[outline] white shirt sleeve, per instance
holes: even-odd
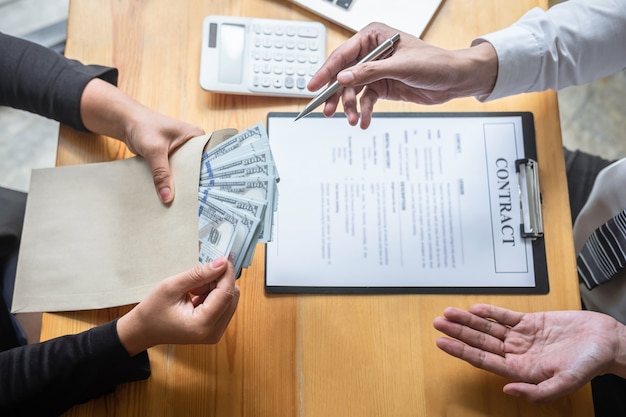
[[[537,8],[532,9],[510,27],[477,38],[473,43],[488,42],[494,46],[498,56],[498,75],[494,89],[489,96],[477,97],[481,100],[491,100],[520,93],[542,91],[549,89],[557,90],[572,85],[583,84],[615,73],[626,68],[626,0],[569,0],[552,7],[547,11]]]

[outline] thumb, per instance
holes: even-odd
[[[210,284],[216,281],[225,273],[228,268],[228,263],[225,257],[216,258],[213,262],[206,264],[201,264],[197,265],[191,269],[171,277],[170,287],[174,293],[179,294],[187,293]],[[234,274],[232,280],[234,284]]]
[[[558,377],[553,377],[537,384],[518,382],[510,383],[504,386],[503,391],[505,393],[516,397],[520,397],[528,401],[535,403],[544,403],[552,401],[560,397],[571,393],[575,391],[576,387],[571,385],[568,381],[564,381]]]
[[[343,70],[337,74],[337,81],[344,87],[349,87],[367,85],[385,78],[389,78],[390,68],[394,67],[389,65],[389,61],[394,57],[390,57],[390,58],[362,63]]]
[[[156,153],[147,159],[153,179],[154,185],[159,198],[163,203],[167,204],[172,202],[174,198],[174,183],[170,169],[168,155],[165,153]]]

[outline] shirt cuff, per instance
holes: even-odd
[[[543,54],[540,43],[531,32],[521,27],[512,26],[508,28],[485,35],[475,39],[471,45],[475,45],[484,42],[489,42],[495,49],[498,59],[498,74],[494,88],[489,95],[475,97],[481,101],[489,101],[529,91],[536,82],[540,67],[541,58]]]
[[[70,60],[70,64],[65,71],[59,71],[59,78],[57,84],[58,88],[55,90],[56,100],[62,106],[68,100],[64,100],[62,96],[68,97],[78,97],[79,103],[86,85],[95,78],[99,78],[113,85],[117,85],[118,79],[118,70],[115,68],[97,65],[84,65],[78,61]],[[89,132],[89,130],[85,127],[80,114],[80,104],[78,104],[77,112],[64,111],[63,114],[68,114],[69,120],[63,121],[78,130]]]

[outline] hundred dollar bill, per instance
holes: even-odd
[[[231,252],[233,244],[235,240],[238,221],[234,215],[219,207],[209,201],[204,203],[199,206],[199,262],[204,263],[208,263],[222,256],[228,256]]]
[[[257,177],[255,178],[235,178],[204,180],[200,181],[199,194],[199,198],[203,201],[207,201],[210,197],[209,193],[213,190],[229,193],[254,200],[264,201],[268,202],[263,224],[264,231],[269,231],[270,236],[267,238],[271,239],[271,230],[273,218],[272,214],[275,209],[275,197],[277,193],[275,177]]]
[[[208,179],[224,177],[239,177],[274,176],[278,182],[277,170],[269,146],[262,149],[249,149],[244,152],[237,152],[238,158],[220,158],[204,161],[200,173],[200,181]]]
[[[240,172],[240,176],[256,176],[260,175],[269,176],[277,176],[277,172],[273,158],[270,149],[266,147],[263,151],[239,153],[238,158],[225,160],[220,159],[212,160],[208,160],[203,163],[200,175],[200,179],[208,179],[224,175],[223,171],[236,171]]]
[[[267,139],[267,134],[262,123],[259,123],[235,135],[221,143],[215,147],[206,151],[202,155],[201,161],[204,162],[205,160],[215,158],[224,155],[241,146],[263,139]]]
[[[208,194],[211,190],[217,190],[234,194],[257,200],[267,201],[269,206],[274,200],[274,194],[276,190],[276,183],[274,177],[258,176],[259,177],[243,178],[208,179],[200,181],[199,192],[205,202]]]
[[[264,217],[264,213],[267,205],[266,201],[250,199],[241,196],[220,191],[221,190],[209,190],[206,194],[199,198],[201,202],[205,196],[211,200],[215,200],[233,208],[234,209],[242,211],[254,217],[261,219]]]
[[[268,202],[264,201],[246,198],[241,196],[217,190],[211,190],[207,192],[206,196],[199,196],[199,200],[202,202],[205,197],[213,201],[218,201],[235,210],[241,211],[252,217],[259,219],[258,235],[254,238],[259,241],[269,241],[269,232],[266,237],[264,226],[263,228],[267,203]]]
[[[243,158],[243,155],[260,153],[270,149],[269,141],[266,136],[263,135],[253,142],[242,144],[240,146],[234,147],[228,152],[215,155],[209,158],[206,158],[205,161],[212,161],[213,165],[221,164],[225,162],[232,161]]]
[[[210,161],[214,166],[223,164],[228,162],[242,159],[248,155],[252,155],[261,153],[270,150],[270,145],[267,137],[262,137],[251,143],[246,143],[231,150],[230,152],[218,155],[211,158],[208,158],[204,161]]]
[[[228,166],[212,169],[201,175],[200,180],[208,180],[222,178],[237,178],[246,177],[250,178],[262,176],[263,177],[274,177],[276,182],[278,182],[278,180],[274,174],[274,167],[272,163],[264,162],[265,158],[261,155],[260,157],[254,157],[250,158],[246,161],[239,161]]]
[[[261,220],[249,215],[242,211],[231,208],[215,200],[214,205],[232,214],[237,220],[237,224],[232,246],[230,252],[232,256],[234,268],[238,277],[241,272],[242,268],[246,267],[250,264],[244,264],[249,249],[255,247]]]

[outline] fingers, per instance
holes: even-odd
[[[156,153],[147,158],[147,161],[150,167],[155,188],[160,199],[165,204],[169,204],[174,199],[174,185],[167,153]]]
[[[346,116],[348,122],[351,126],[355,126],[358,122],[359,118],[357,107],[357,92],[352,88],[344,88],[342,96],[342,100],[344,108],[344,112]]]
[[[220,275],[216,282],[216,286],[209,292],[203,302],[194,308],[194,316],[201,324],[201,328],[205,333],[201,339],[206,343],[217,343],[226,329],[237,307],[240,294],[238,287],[234,285],[234,268],[231,262],[226,262],[226,269],[222,275]]]
[[[198,300],[194,302],[195,307],[203,304],[208,305],[214,303],[219,305],[228,303],[233,299],[238,299],[238,287],[235,286],[234,268],[232,262],[228,261],[226,257],[221,257],[206,265],[200,265],[190,271],[184,280],[180,280],[179,292],[189,293]]]
[[[376,102],[378,98],[378,94],[372,89],[368,87],[365,91],[361,97],[360,101],[361,109],[361,121],[360,125],[361,129],[366,129],[370,126],[372,118],[373,109]]]
[[[512,327],[517,325],[522,320],[524,313],[514,311],[486,304],[478,304],[469,308],[468,312],[484,318],[490,318],[506,326]]]
[[[207,343],[217,343],[227,328],[236,310],[240,294],[238,286],[233,286],[228,291],[220,290],[213,290],[196,312],[201,313],[209,321],[213,321],[212,330],[208,335]]]
[[[478,368],[486,370],[501,375],[506,375],[507,371],[505,360],[502,356],[485,351],[449,338],[439,338],[436,342],[437,347],[450,355],[463,360]]]
[[[450,337],[462,342],[462,345],[467,345],[488,352],[500,355],[503,354],[502,340],[496,337],[491,336],[487,333],[473,329],[467,325],[452,321],[446,318],[438,317],[433,321],[433,326],[439,331]],[[458,355],[454,354],[453,355],[458,357]]]
[[[335,113],[337,109],[339,100],[341,96],[339,95],[341,94],[337,93],[331,97],[325,102],[323,110],[323,114],[327,117],[332,117]]]
[[[510,376],[510,370],[506,367],[505,348],[504,342],[509,331],[509,327],[490,319],[492,315],[506,318],[510,323],[514,323],[513,312],[487,305],[473,306],[470,311],[454,308],[448,308],[444,310],[444,317],[438,317],[432,322],[435,328],[455,340],[447,338],[441,338],[437,340],[437,346],[448,354],[466,361],[476,367],[504,376]]]
[[[468,311],[454,308],[448,308],[444,310],[444,316],[448,325],[442,327],[450,333],[445,333],[452,337],[454,337],[467,343],[471,343],[475,346],[478,340],[481,339],[481,335],[489,336],[492,338],[483,340],[484,344],[489,345],[489,341],[503,341],[508,331],[508,327],[496,321],[488,320],[489,316],[484,317],[474,314],[472,310]],[[501,352],[501,350],[491,349],[489,350]]]

